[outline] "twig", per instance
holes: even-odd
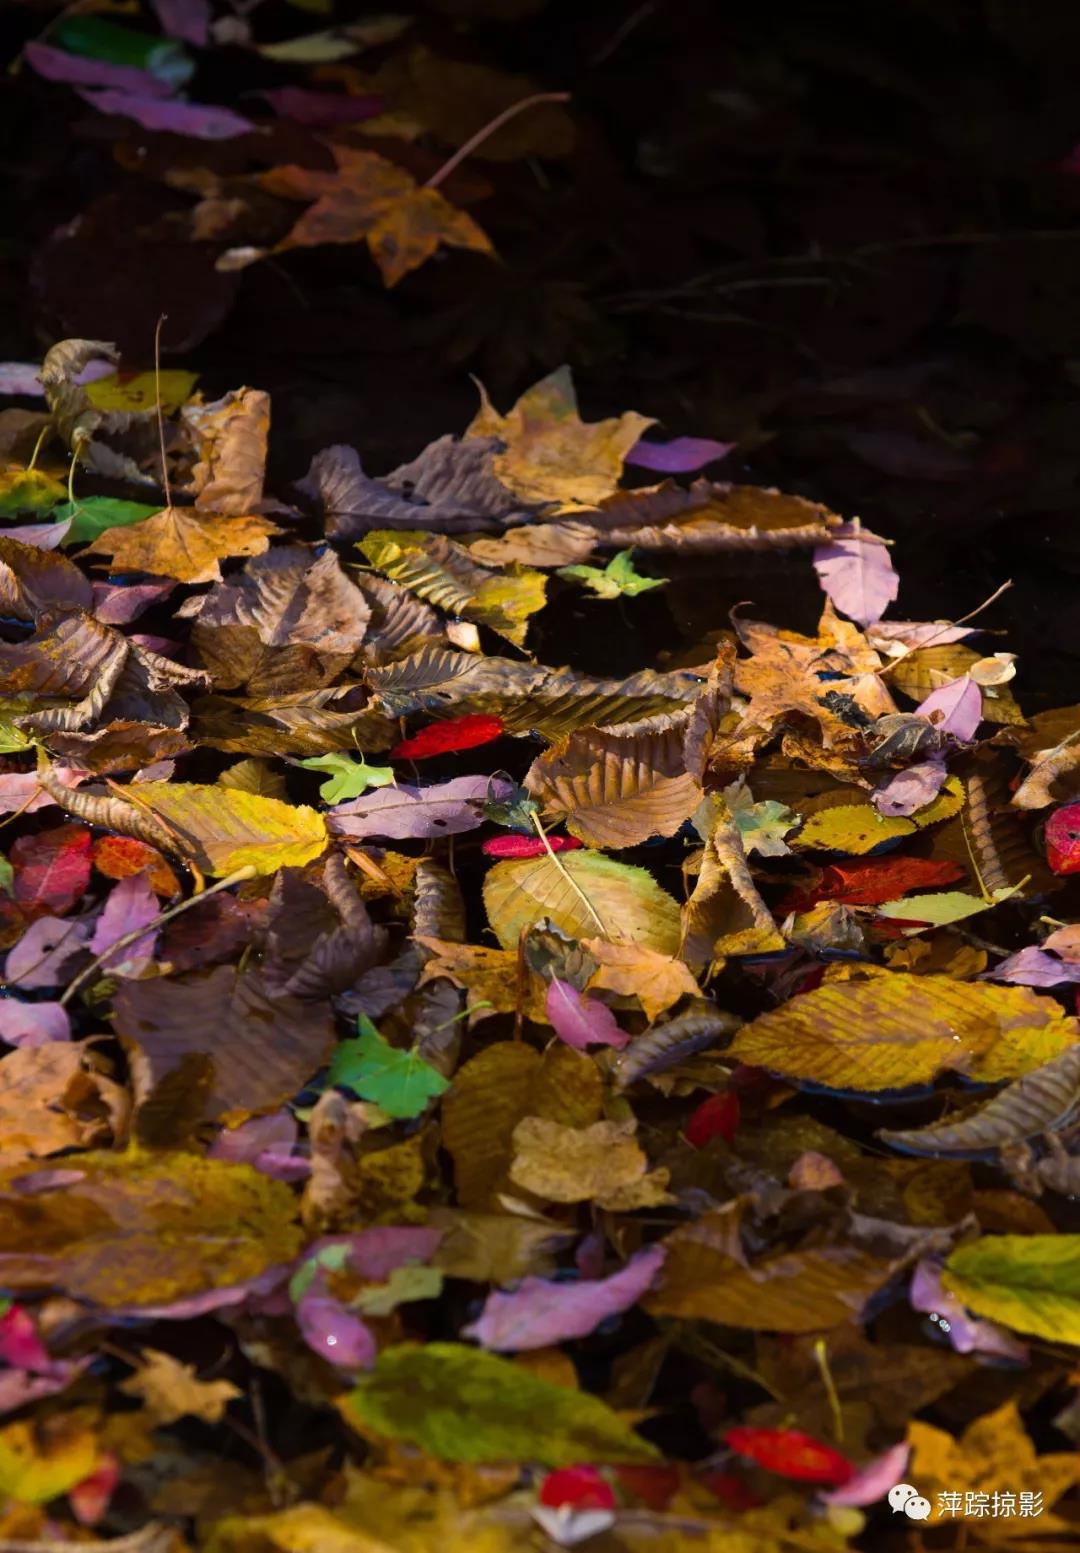
[[[571,94],[564,92],[535,94],[522,100],[503,111],[479,130],[432,175],[422,187],[430,189],[437,188],[474,150],[507,122],[525,110],[536,105],[549,102],[568,102]]]
[[[251,865],[246,865],[209,887],[161,913],[149,922],[121,936],[72,980],[65,989],[59,1000],[61,1006],[67,1005],[81,985],[120,950],[130,946],[195,905],[236,884],[255,877],[256,869]]]
[[[824,1338],[818,1338],[813,1345],[813,1355],[822,1377],[832,1415],[834,1435],[838,1443],[842,1444],[844,1440],[844,1424],[841,1404],[828,1361],[827,1345]]]
[[[582,903],[604,937],[610,937],[608,928],[583,890],[574,879],[551,846],[538,815],[533,812],[531,819],[544,846],[551,860]]]
[[[903,653],[875,672],[878,676],[889,672],[903,662],[915,652],[929,645],[937,638],[959,625],[965,624],[987,608],[1015,584],[1009,579],[1001,585],[982,603],[974,609],[954,622],[948,622],[942,625],[940,629],[914,648],[909,648]]]
[[[167,466],[163,411],[160,380],[160,339],[162,326],[168,315],[162,314],[157,320],[154,339],[155,405],[159,437],[159,441],[162,464],[162,480],[167,509],[172,506],[169,478]]]

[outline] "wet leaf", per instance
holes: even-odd
[[[227,1380],[202,1381],[198,1379],[194,1366],[182,1363],[171,1355],[157,1350],[143,1350],[139,1367],[119,1388],[128,1395],[138,1398],[156,1424],[168,1425],[184,1417],[194,1417],[208,1423],[218,1423],[230,1401],[243,1395],[240,1389]]]
[[[344,1409],[377,1434],[414,1443],[436,1458],[452,1461],[532,1460],[554,1468],[584,1460],[647,1462],[657,1459],[657,1450],[628,1427],[597,1398],[537,1379],[508,1360],[453,1343],[432,1343],[422,1347],[399,1346],[381,1353],[372,1372],[347,1398]]]
[[[632,559],[633,550],[626,550],[618,553],[603,569],[580,564],[560,567],[558,575],[568,579],[580,581],[599,599],[610,600],[624,596],[634,597],[641,593],[666,585],[666,579],[643,576],[636,572]]]
[[[968,1309],[1018,1331],[1037,1335],[1050,1341],[1080,1344],[1080,1235],[988,1235],[955,1250],[946,1261],[943,1277],[944,1287],[957,1296]]]
[[[430,1100],[444,1093],[448,1082],[414,1050],[404,1050],[391,1046],[368,1019],[361,1015],[359,1037],[339,1043],[328,1073],[328,1083],[351,1090],[361,1098],[375,1102],[389,1116],[405,1118],[415,1117],[426,1108]]]

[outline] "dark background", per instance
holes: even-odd
[[[987,612],[985,646],[1021,652],[1020,703],[1029,711],[1077,699],[1075,597],[1080,570],[1080,174],[1062,165],[1080,138],[1080,8],[1020,0],[722,4],[699,0],[431,0],[405,40],[356,60],[366,70],[410,42],[572,92],[578,142],[570,157],[540,163],[471,161],[446,189],[489,231],[503,262],[446,252],[388,292],[363,247],[319,248],[223,277],[212,266],[220,245],[190,243],[177,226],[191,200],[162,184],[160,168],[179,162],[241,172],[288,160],[327,165],[316,136],[281,121],[262,142],[188,143],[92,112],[71,90],[16,71],[0,89],[4,221],[0,249],[0,358],[33,360],[65,334],[118,340],[128,365],[148,365],[157,314],[167,312],[167,363],[198,369],[210,394],[247,383],[273,392],[271,487],[284,495],[320,446],[350,441],[377,474],[472,418],[477,373],[501,407],[552,367],[570,361],[587,418],[631,408],[659,417],[665,431],[738,440],[738,451],[711,473],[808,494],[892,538],[903,587],[894,613],[909,618],[965,614],[1011,576],[1016,588]],[[673,585],[612,611],[549,609],[534,640],[540,657],[607,672],[637,668],[724,626],[730,605],[744,599],[776,623],[809,628],[821,599],[805,557],[684,561],[662,555],[645,564]],[[259,113],[258,88],[309,83],[303,70],[221,47],[201,55],[190,97]],[[28,3],[0,7],[0,40],[7,60],[46,25],[55,8]],[[294,36],[325,21],[269,0],[255,14],[259,39]],[[428,177],[453,147],[380,140],[376,148]],[[338,1],[335,22],[387,10]]]

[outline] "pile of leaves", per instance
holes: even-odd
[[[0,701],[4,995],[0,1003],[0,1533],[24,1546],[119,1534],[127,1548],[291,1553],[534,1547],[840,1549],[903,1539],[885,1495],[908,1479],[946,1522],[949,1493],[1042,1493],[1042,1512],[965,1521],[965,1535],[1043,1549],[1070,1546],[1078,1519],[1079,1170],[1069,1145],[1080,1092],[1080,932],[1073,875],[1080,873],[1080,706],[1023,716],[1011,653],[977,646],[983,616],[959,623],[889,618],[900,589],[887,541],[813,501],[702,476],[728,449],[698,437],[661,441],[641,414],[583,423],[565,369],[499,412],[484,393],[473,422],[377,478],[350,446],[327,447],[291,488],[268,492],[269,396],[246,386],[206,403],[189,375],[121,373],[109,341],[63,340],[40,365],[47,410],[14,413],[31,451],[2,474]],[[724,557],[751,550],[777,570],[816,569],[824,605],[813,637],[735,611],[678,661],[607,680],[532,656],[529,627],[553,597],[576,592],[599,634],[664,583],[665,555]]]

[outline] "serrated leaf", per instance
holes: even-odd
[[[431,1099],[445,1092],[449,1082],[424,1060],[416,1050],[406,1050],[393,1047],[367,1018],[361,1014],[358,1037],[339,1043],[334,1053],[328,1075],[328,1085],[350,1089],[362,1099],[374,1102],[388,1115],[397,1118],[411,1118],[420,1114]]]
[[[553,1468],[583,1461],[616,1462],[652,1462],[660,1459],[656,1448],[635,1433],[597,1397],[541,1380],[513,1362],[468,1346],[451,1343],[430,1343],[423,1347],[400,1345],[383,1351],[371,1372],[344,1401],[343,1408],[376,1434],[410,1443],[443,1461],[534,1461]]]
[[[1053,1341],[1080,1345],[1080,1234],[1049,1235],[988,1235],[955,1250],[947,1259],[942,1276],[943,1285],[977,1315],[987,1317],[1013,1329]]]
[[[643,592],[667,585],[667,579],[646,577],[638,574],[633,565],[633,550],[620,551],[603,569],[584,564],[574,564],[560,568],[557,575],[566,579],[581,581],[598,599],[611,600],[624,596],[633,597]]]
[[[661,888],[645,869],[615,861],[599,853],[584,851],[497,863],[488,873],[484,886],[484,900],[491,925],[503,949],[516,948],[521,933],[546,917],[567,936],[578,939],[601,936],[612,941],[638,943],[668,956],[677,953],[680,937],[679,904]]]
[[[311,808],[215,785],[155,782],[134,784],[123,790],[123,799],[138,812],[148,810],[153,817],[164,822],[174,840],[170,850],[176,853],[178,841],[187,856],[205,872],[220,877],[250,866],[257,874],[273,873],[284,866],[301,867],[319,857],[331,840],[323,817]]]
[[[656,835],[669,836],[676,832],[701,801],[702,789],[686,769],[683,753],[684,729],[676,727],[664,729],[647,728],[623,735],[618,730],[582,729],[557,743],[531,765],[524,782],[528,790],[543,806],[546,818],[553,823],[565,820],[569,831],[588,845],[628,849]]]
[[[167,369],[157,373],[150,371],[121,377],[117,372],[85,384],[86,397],[97,410],[134,413],[153,412],[159,403],[164,414],[172,414],[188,401],[198,380],[197,374],[181,369]]]
[[[228,557],[259,554],[267,549],[270,537],[280,531],[276,525],[261,516],[214,513],[196,508],[169,507],[131,526],[107,528],[88,548],[87,554],[99,553],[110,557],[113,570],[145,572],[154,575],[173,577],[182,582],[193,583],[219,580],[222,575],[219,562]]]
[[[878,914],[887,918],[941,926],[965,919],[994,907],[1017,893],[1017,886],[992,890],[989,899],[959,891],[933,892],[885,902],[876,907]]]
[[[794,848],[831,851],[852,855],[863,855],[886,843],[914,833],[917,827],[913,820],[900,817],[884,817],[868,804],[838,805],[823,809],[807,818],[793,839]]]
[[[1016,1077],[1041,1065],[1080,1040],[1080,1024],[1055,1001],[1024,988],[957,982],[948,977],[887,973],[862,981],[832,981],[754,1019],[737,1034],[729,1050],[743,1062],[760,1065],[793,1080],[820,1084],[833,1088],[872,1092],[928,1083],[949,1068],[983,1082]]]
[[[371,564],[393,581],[450,614],[490,627],[520,648],[524,645],[529,617],[544,607],[546,583],[543,573],[514,563],[501,572],[479,564],[465,548],[442,535],[406,530],[375,530],[359,542],[359,547]]]

